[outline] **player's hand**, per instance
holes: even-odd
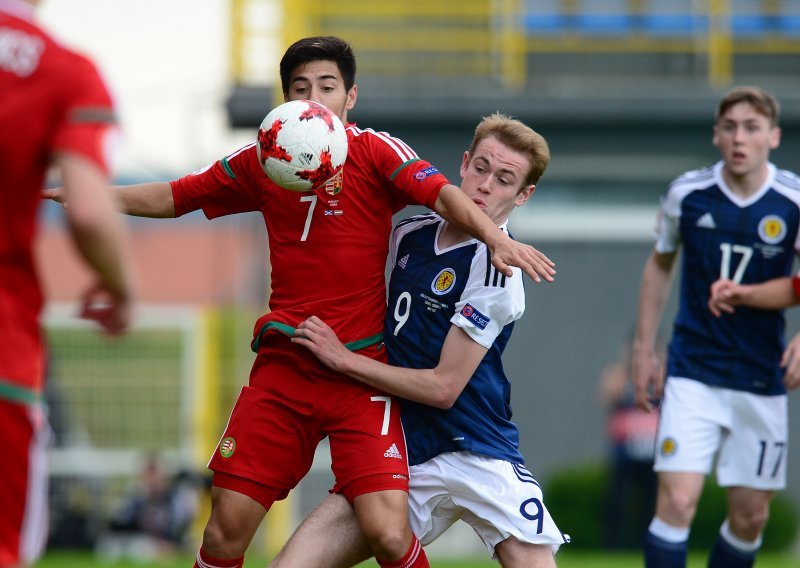
[[[344,346],[335,333],[326,323],[316,316],[312,316],[305,320],[296,328],[294,337],[290,341],[302,345],[310,350],[323,364],[336,371],[343,372],[347,359],[354,355]]]
[[[56,202],[60,204],[65,207],[67,206],[65,193],[62,187],[58,187],[56,188],[50,188],[42,190],[41,195],[40,193],[42,199],[48,199]]]
[[[555,264],[545,255],[533,247],[529,245],[515,241],[506,234],[501,232],[502,237],[490,245],[492,263],[498,271],[512,277],[511,265],[518,267],[531,277],[538,284],[543,277],[547,282],[552,282],[556,273],[554,269]]]
[[[102,328],[104,332],[110,335],[118,335],[126,331],[132,323],[132,301],[128,298],[120,298],[111,293],[103,285],[97,284],[90,288],[84,293],[79,317],[97,322]]]
[[[783,353],[781,360],[781,367],[785,370],[784,383],[787,389],[792,390],[800,387],[800,333],[797,333],[788,344]]]
[[[658,357],[653,349],[643,349],[634,347],[632,362],[632,371],[636,405],[647,412],[653,412],[656,408],[655,401],[660,399],[663,394],[664,377]]]
[[[738,286],[733,282],[726,279],[719,279],[711,285],[708,303],[708,307],[714,316],[720,317],[725,313],[731,314],[735,312],[734,306],[740,302]]]

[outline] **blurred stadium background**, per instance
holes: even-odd
[[[350,117],[358,123],[399,136],[456,181],[460,156],[479,117],[498,110],[520,117],[549,140],[554,158],[532,201],[512,222],[513,234],[545,251],[558,265],[557,283],[527,286],[529,312],[518,325],[507,356],[515,413],[529,467],[545,485],[560,474],[602,468],[607,459],[606,410],[596,395],[600,369],[616,357],[634,322],[640,273],[647,254],[659,195],[675,175],[718,159],[710,137],[716,99],[733,84],[757,84],[774,92],[782,102],[783,143],[772,157],[779,166],[800,172],[800,0],[355,0],[235,0],[208,2],[185,0],[45,0],[40,15],[66,42],[94,55],[117,93],[125,139],[116,173],[120,183],[176,178],[210,163],[252,139],[263,116],[281,98],[276,65],[285,46],[303,35],[334,34],[350,40],[358,57],[359,102]],[[51,305],[46,316],[52,350],[50,385],[56,441],[53,456],[54,529],[85,527],[66,541],[93,544],[149,455],[157,455],[171,472],[205,473],[204,466],[251,364],[250,330],[268,295],[267,245],[258,215],[209,222],[197,215],[170,221],[131,220],[144,303],[138,328],[122,341],[100,339],[71,317],[71,306],[86,277],[66,242],[57,207],[48,204],[39,245],[42,273]],[[316,466],[295,496],[272,513],[257,547],[270,552],[331,485],[324,447]],[[434,554],[483,554],[476,538],[457,530],[437,545]],[[800,510],[800,453],[793,439],[790,453],[788,507]],[[790,310],[788,332],[800,331],[799,318]],[[789,399],[793,419],[800,415],[800,397]],[[603,516],[587,505],[586,516]]]

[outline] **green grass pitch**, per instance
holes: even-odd
[[[190,556],[175,557],[154,563],[138,561],[115,562],[98,559],[87,553],[49,553],[39,563],[35,564],[35,568],[141,568],[145,566],[153,566],[159,568],[191,568],[194,558]],[[558,568],[641,568],[642,562],[640,553],[588,552],[571,552],[564,550],[557,555]],[[800,557],[783,554],[766,553],[759,556],[756,564],[757,568],[795,568],[800,565]],[[462,559],[445,561],[433,557],[431,564],[433,568],[496,568],[500,565],[488,559]],[[267,562],[265,558],[254,555],[247,558],[244,568],[265,568]],[[706,554],[691,554],[688,568],[705,568]],[[359,566],[363,568],[377,566],[374,562],[368,562]]]

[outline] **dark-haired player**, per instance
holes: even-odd
[[[279,67],[285,100],[311,100],[329,107],[347,126],[348,156],[341,176],[310,193],[289,192],[270,182],[259,165],[255,143],[244,147],[202,171],[175,181],[117,188],[127,214],[172,218],[201,208],[209,218],[251,211],[261,211],[267,228],[272,273],[269,312],[256,322],[253,347],[257,354],[247,386],[242,391],[209,467],[214,471],[211,514],[196,563],[201,568],[242,566],[244,553],[265,514],[274,501],[284,498],[309,471],[317,444],[328,436],[336,484],[333,489],[351,501],[374,555],[382,566],[428,566],[426,557],[407,525],[407,456],[397,407],[382,391],[358,383],[325,367],[308,351],[290,341],[298,324],[314,313],[324,317],[351,349],[381,361],[386,359],[381,344],[385,308],[385,267],[393,214],[409,204],[425,204],[488,244],[498,270],[509,271],[509,264],[522,267],[534,278],[552,279],[549,261],[529,246],[516,243],[494,225],[462,192],[400,139],[347,122],[348,113],[357,102],[355,57],[347,42],[335,37],[308,37],[287,48]]]

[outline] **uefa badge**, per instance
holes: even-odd
[[[449,268],[445,268],[438,273],[431,285],[431,290],[437,295],[442,295],[447,293],[454,286],[456,279],[456,275],[453,269]]]
[[[774,245],[780,243],[786,235],[787,231],[787,227],[785,221],[780,217],[776,215],[767,215],[759,221],[758,230],[759,237],[766,243]]]
[[[232,437],[225,437],[220,443],[219,449],[220,455],[224,458],[230,458],[233,454],[235,450],[236,446],[236,440]]]
[[[484,331],[490,322],[490,318],[486,316],[469,303],[466,303],[460,311],[461,316],[473,323],[478,328]]]

